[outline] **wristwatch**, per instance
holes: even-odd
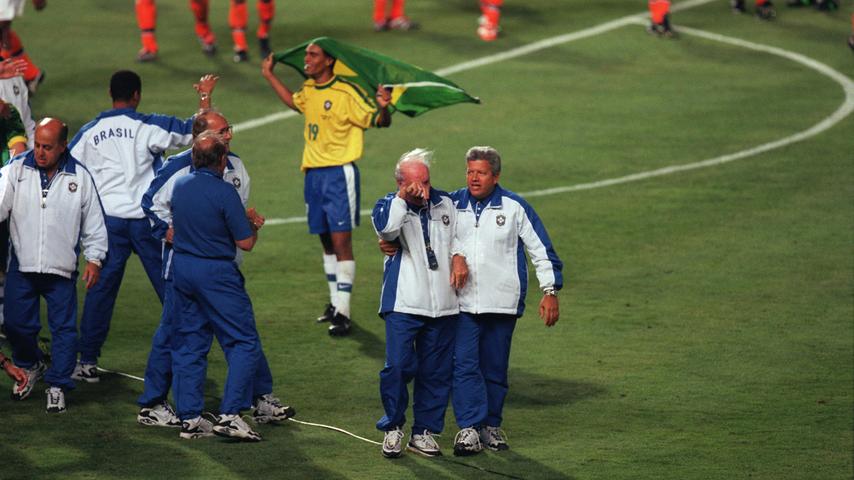
[[[548,287],[543,289],[543,294],[545,295],[557,297],[557,291],[552,287]]]

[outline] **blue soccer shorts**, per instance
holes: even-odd
[[[310,234],[319,234],[350,231],[359,224],[360,185],[358,168],[353,162],[342,166],[325,167],[308,169],[305,176],[304,193],[309,230]]]

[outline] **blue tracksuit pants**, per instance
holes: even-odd
[[[52,386],[59,387],[65,390],[74,389],[75,382],[70,378],[76,363],[77,343],[77,332],[76,321],[77,317],[76,272],[70,279],[55,274],[23,273],[18,271],[18,261],[13,252],[6,279],[4,311],[6,333],[12,347],[14,364],[24,368],[30,368],[38,361],[42,360],[42,353],[38,346],[38,334],[41,328],[40,315],[40,297],[44,297],[46,302],[48,322],[52,337],[51,346],[51,363],[44,376],[45,382]]]
[[[166,400],[173,381],[172,347],[173,329],[174,320],[177,314],[174,310],[174,292],[171,278],[164,281],[164,295],[163,310],[161,321],[152,338],[152,345],[145,372],[144,383],[144,391],[137,401],[139,407],[149,407],[159,404]],[[272,375],[266,358],[262,351],[253,387],[253,399],[272,392]]]
[[[458,315],[435,318],[395,312],[384,313],[386,328],[386,363],[380,374],[380,393],[385,415],[375,424],[380,431],[388,431],[406,424],[405,415],[409,400],[408,385],[414,378],[413,397],[413,413],[414,419],[412,431],[419,434],[426,430],[435,433],[441,433],[444,427],[444,418],[451,390],[454,335]]]
[[[457,324],[454,354],[453,397],[452,402],[457,424],[461,428],[484,426],[501,426],[504,402],[508,391],[508,371],[511,342],[517,319],[516,315],[500,314],[474,314],[461,312]]]
[[[147,218],[137,219],[127,219],[105,216],[105,222],[108,232],[108,256],[101,271],[98,283],[87,292],[80,324],[80,361],[84,363],[97,363],[101,348],[106,340],[116,300],[129,256],[133,252],[138,255],[159,299],[163,302],[163,282],[161,274],[161,253],[162,243],[152,236],[150,223]]]
[[[244,278],[233,261],[208,259],[177,253],[173,257],[174,273],[175,313],[172,345],[173,365],[175,377],[173,385],[178,416],[183,420],[194,418],[203,412],[204,404],[203,396],[207,365],[207,355],[215,335],[224,353],[229,366],[220,410],[220,414],[237,414],[251,406],[253,392],[272,392],[272,379],[266,362],[261,362],[263,355],[250,299],[244,287]]]

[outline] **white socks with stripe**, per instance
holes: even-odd
[[[350,300],[353,282],[355,275],[355,260],[337,261],[336,277],[337,279],[337,295],[336,301],[332,303],[336,307],[336,312],[350,318]]]
[[[337,259],[335,254],[327,254],[323,253],[323,267],[326,277],[328,285],[330,297],[329,303],[334,306],[336,304],[337,290],[337,281],[336,277],[337,263]]]

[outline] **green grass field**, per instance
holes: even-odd
[[[842,85],[819,70],[785,57],[695,35],[692,28],[800,54],[840,73],[851,89],[854,55],[847,46],[852,3],[830,14],[778,5],[778,20],[768,23],[730,13],[726,0],[715,0],[673,13],[675,28],[687,27],[675,41],[649,37],[642,25],[627,24],[523,55],[448,75],[484,103],[445,108],[416,119],[396,116],[391,130],[368,131],[362,171],[362,209],[393,188],[392,167],[399,154],[418,146],[436,150],[432,184],[447,190],[464,185],[464,151],[473,144],[493,144],[505,157],[502,185],[519,193],[589,184],[599,187],[529,195],[566,265],[567,287],[560,293],[562,316],[556,328],[545,329],[531,307],[515,334],[504,426],[513,449],[460,460],[450,455],[456,427],[449,409],[441,459],[382,459],[378,446],[333,431],[296,423],[260,427],[261,444],[234,444],[218,439],[182,441],[175,430],[140,427],[135,421],[141,382],[107,373],[97,385],[83,384],[67,396],[68,412],[58,417],[45,414],[41,385],[24,403],[0,394],[0,479],[286,478],[597,479],[852,479],[854,384],[854,141],[854,117],[831,118],[816,134],[797,142],[795,136],[828,118],[847,101]],[[53,115],[68,120],[73,132],[108,106],[107,79],[116,69],[133,68],[143,76],[142,111],[188,116],[197,104],[191,84],[207,71],[222,76],[213,101],[235,125],[285,109],[262,79],[256,50],[250,64],[231,64],[226,1],[213,1],[211,16],[222,52],[212,60],[199,53],[186,0],[159,1],[161,58],[156,64],[134,65],[138,39],[131,1],[52,1],[41,14],[30,9],[15,24],[31,56],[48,74],[32,105],[35,116]],[[318,242],[300,222],[266,226],[243,268],[279,396],[298,409],[298,420],[335,426],[379,442],[374,423],[382,414],[377,383],[384,356],[384,326],[376,314],[383,263],[368,221],[353,235],[358,269],[353,299],[354,335],[334,340],[314,320],[327,300]],[[483,44],[473,33],[478,12],[475,0],[409,1],[408,14],[424,25],[419,32],[372,33],[369,2],[318,0],[307,2],[279,1],[273,48],[285,48],[321,34],[333,36],[435,71],[644,12],[646,1],[507,0],[500,41]],[[252,204],[270,220],[302,216],[302,119],[290,118],[253,129],[238,129],[232,143],[252,175]],[[100,364],[106,368],[141,376],[160,307],[136,259],[131,259]],[[778,140],[782,146],[725,163],[610,185],[594,183],[740,153]],[[217,410],[226,364],[216,346],[210,356],[207,408]],[[281,65],[280,77],[294,88],[301,79]]]

